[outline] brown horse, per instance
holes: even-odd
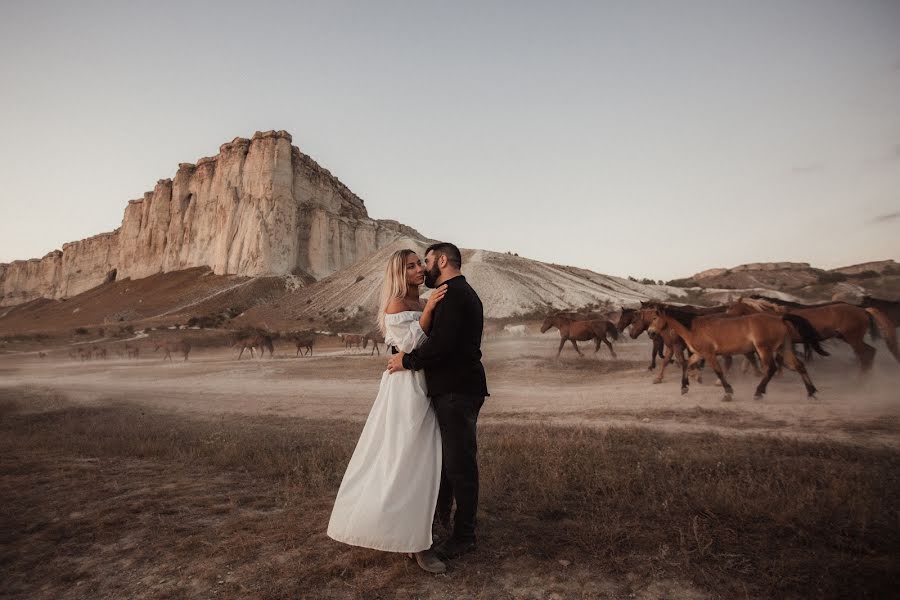
[[[896,331],[891,320],[877,308],[863,308],[841,302],[827,303],[805,308],[798,308],[796,303],[772,302],[761,299],[738,298],[729,309],[728,314],[732,315],[751,314],[758,312],[774,314],[787,314],[800,316],[809,322],[822,340],[837,338],[848,344],[853,350],[860,362],[861,372],[868,371],[871,367],[877,350],[864,341],[864,336],[868,332],[876,339],[880,333],[884,338],[885,343],[897,362],[900,362]],[[794,340],[799,342],[798,336],[794,334]]]
[[[315,333],[307,333],[305,334],[297,334],[292,337],[296,347],[296,356],[300,356],[302,350],[304,355],[312,355],[314,343],[315,343]]]
[[[802,361],[793,352],[793,334],[786,323],[791,324],[818,353],[828,355],[819,345],[819,336],[808,321],[795,315],[777,315],[759,314],[733,318],[698,315],[670,308],[657,309],[649,331],[657,333],[667,326],[675,330],[694,353],[689,362],[694,366],[702,359],[713,368],[722,383],[725,393],[723,401],[732,400],[733,389],[718,362],[717,355],[745,354],[754,350],[767,370],[756,389],[755,398],[760,400],[765,393],[768,383],[777,370],[777,359],[779,353],[785,365],[799,373],[805,385],[809,397],[813,399],[816,391]],[[683,365],[682,382],[682,393],[688,393],[687,365]]]
[[[377,330],[373,330],[364,336],[363,345],[364,350],[370,341],[372,342],[373,346],[372,353],[371,351],[370,356],[375,354],[376,350],[380,357],[380,353],[379,344],[384,344],[385,342],[384,336]]]
[[[244,351],[249,350],[251,358],[255,357],[254,349],[256,345],[256,335],[249,335],[236,338],[229,343],[230,348],[240,348],[238,360],[240,360]]]
[[[357,348],[363,348],[365,337],[361,335],[353,334],[339,334],[339,338],[343,343],[345,347],[345,350],[351,350],[354,346]]]
[[[595,340],[595,354],[599,351],[600,343],[605,343],[610,350],[613,358],[617,357],[611,343],[607,338],[607,334],[614,340],[618,340],[618,331],[616,327],[611,321],[604,319],[598,319],[579,321],[563,315],[553,315],[545,318],[541,327],[541,334],[553,327],[557,327],[561,338],[557,354],[558,358],[566,341],[570,341],[573,347],[579,355],[584,356],[575,342]]]
[[[171,352],[181,353],[184,357],[184,361],[188,361],[188,356],[191,350],[191,344],[185,340],[179,340],[171,341],[167,340],[158,343],[155,348],[154,353],[162,348],[164,352],[163,360],[168,359],[172,362]]]
[[[664,348],[663,360],[660,371],[652,382],[658,384],[662,382],[666,368],[674,357],[682,367],[686,364],[685,352],[687,347],[681,337],[671,327],[664,327],[659,331],[652,334],[648,333],[653,341],[655,349],[657,343]],[[655,309],[643,308],[636,311],[632,318],[629,334],[635,340],[642,333],[648,329],[654,318],[656,313]],[[696,374],[697,382],[702,384],[702,376],[697,369]]]
[[[125,343],[124,348],[127,358],[132,358],[137,359],[139,355],[139,347],[130,345],[127,343]]]

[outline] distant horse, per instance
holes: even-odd
[[[598,319],[578,321],[571,317],[559,315],[554,315],[545,317],[540,330],[542,334],[554,327],[558,328],[560,335],[560,342],[557,354],[558,358],[566,341],[570,342],[579,355],[584,356],[575,342],[595,340],[595,354],[599,351],[600,343],[605,343],[610,350],[613,358],[618,358],[607,336],[611,337],[614,341],[618,339],[618,331],[616,327],[611,321],[604,319]]]
[[[308,334],[297,334],[292,338],[295,344],[297,352],[295,356],[300,356],[302,350],[304,355],[312,355],[314,343],[315,343],[315,334],[310,333]]]
[[[365,336],[354,334],[339,334],[339,338],[343,343],[346,350],[352,349],[355,345],[358,348],[362,348],[365,341]]]
[[[255,357],[254,350],[256,343],[256,336],[243,336],[233,340],[228,344],[232,348],[240,348],[238,360],[240,360],[244,351],[249,349],[251,358]]]
[[[124,347],[127,357],[128,358],[132,358],[137,359],[139,355],[139,347],[130,345],[127,343],[125,343]]]
[[[365,349],[370,341],[372,342],[373,348],[370,356],[375,354],[376,350],[380,357],[380,353],[379,344],[384,344],[385,342],[384,336],[377,330],[373,330],[364,336],[363,345],[363,349]]]
[[[718,362],[717,356],[724,355],[744,354],[755,351],[766,371],[756,389],[755,398],[760,400],[766,392],[767,385],[777,369],[777,357],[780,356],[787,367],[799,373],[805,385],[809,397],[814,398],[816,390],[802,361],[793,353],[793,334],[787,323],[791,324],[816,351],[823,355],[828,355],[819,344],[819,335],[807,320],[796,315],[782,315],[755,314],[742,317],[727,317],[701,316],[669,307],[656,309],[649,331],[657,333],[667,326],[675,330],[694,353],[689,362],[692,366],[703,360],[713,368],[722,383],[725,392],[724,401],[732,400],[733,389]],[[682,394],[687,393],[689,386],[686,363],[682,373]]]
[[[254,344],[258,349],[260,353],[260,358],[264,358],[266,349],[270,354],[271,359],[274,355],[274,350],[273,337],[268,334],[261,333],[254,337]]]
[[[164,355],[163,360],[168,359],[172,361],[171,352],[181,353],[184,357],[184,361],[188,361],[188,356],[191,350],[191,344],[185,340],[177,340],[175,341],[163,341],[157,344],[153,352],[163,349],[165,354]]]
[[[94,358],[98,358],[107,359],[107,350],[104,348],[93,346],[92,349]]]
[[[895,360],[900,364],[900,351],[893,322],[877,308],[863,308],[841,302],[827,303],[805,308],[795,303],[774,302],[761,299],[738,298],[729,309],[728,314],[738,315],[762,312],[772,314],[787,314],[800,316],[809,322],[822,340],[837,338],[848,344],[853,350],[860,362],[860,368],[863,373],[871,368],[877,350],[864,341],[864,335],[868,332],[876,339],[880,333]],[[795,335],[794,341],[799,341]]]

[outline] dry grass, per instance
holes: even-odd
[[[652,597],[890,597],[900,574],[898,510],[900,459],[896,451],[752,436],[738,439],[709,434],[673,435],[635,429],[558,428],[540,425],[483,425],[479,436],[482,489],[479,551],[454,562],[448,576],[427,577],[401,556],[341,546],[324,536],[331,503],[361,426],[357,423],[278,418],[228,417],[202,421],[127,405],[76,407],[57,395],[3,392],[0,402],[0,568],[4,573],[1,597],[56,598],[134,597],[179,598],[203,596],[281,598],[318,597],[535,597]]]

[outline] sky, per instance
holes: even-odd
[[[616,275],[668,280],[709,268],[761,261],[803,261],[825,269],[900,256],[900,0],[815,0],[572,2],[386,2],[167,2],[51,2],[32,0],[0,3],[0,209],[0,262],[39,257],[64,243],[117,228],[127,203],[177,171],[177,164],[216,154],[219,144],[263,130],[286,129],[299,148],[337,176],[365,202],[370,217],[398,220],[433,238]]]

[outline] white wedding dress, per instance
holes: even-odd
[[[384,371],[378,393],[346,471],[336,498],[327,532],[332,539],[352,545],[394,552],[416,552],[428,549],[432,544],[432,522],[439,490],[442,456],[440,430],[427,391],[423,372],[403,371],[392,374]],[[385,343],[407,353],[419,346],[427,338],[419,325],[420,311],[405,311],[400,313],[385,315],[386,332]]]

